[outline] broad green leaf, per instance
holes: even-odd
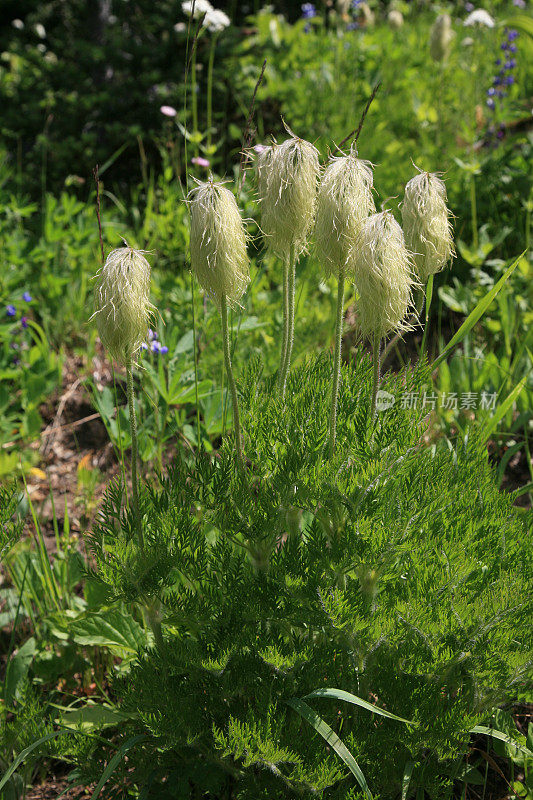
[[[341,700],[361,707],[373,713],[398,721],[408,724],[415,724],[411,721],[400,717],[390,712],[380,708],[350,693],[343,690],[332,688],[321,688],[305,696],[305,699],[319,697],[323,697]]]
[[[100,613],[91,613],[79,618],[72,623],[70,627],[75,642],[82,645],[116,647],[134,653],[146,643],[146,636],[140,625],[129,615],[121,612],[118,608],[112,608]]]
[[[442,353],[437,357],[432,366],[434,368],[438,366],[449,354],[454,347],[458,345],[473,328],[488,308],[495,297],[514,271],[524,253],[522,253],[505,271],[501,277],[497,282],[478,303],[462,325],[445,347]]]
[[[4,702],[7,707],[10,707],[15,696],[18,685],[26,676],[28,672],[36,651],[36,641],[34,637],[31,637],[22,645],[14,657],[8,662],[6,672],[4,698]]]
[[[328,745],[332,748],[348,767],[357,780],[369,800],[373,800],[373,796],[370,791],[365,778],[361,770],[353,756],[338,736],[324,720],[309,706],[304,701],[297,698],[293,698],[287,703],[301,716],[322,736]]]
[[[61,716],[61,723],[67,727],[77,727],[81,726],[90,729],[94,728],[98,730],[102,729],[106,727],[116,726],[131,719],[131,715],[123,713],[110,706],[92,703],[76,709],[68,711]]]

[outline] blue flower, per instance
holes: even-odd
[[[148,350],[148,344],[146,342],[142,342],[140,346],[140,349],[143,350]]]
[[[513,58],[505,62],[505,67],[507,70],[511,70],[515,68],[516,66],[516,59]]]
[[[23,297],[23,300],[28,303],[32,301],[32,297],[29,292],[25,292],[22,297]]]
[[[487,95],[490,96],[494,96],[496,93],[496,89],[493,87],[492,87],[487,90]]]
[[[507,37],[510,42],[514,41],[518,36],[519,35],[517,30],[513,29],[510,29],[508,33]]]
[[[302,19],[310,19],[316,16],[316,9],[313,3],[308,2],[302,4],[301,8],[302,12]]]
[[[8,317],[14,317],[16,314],[16,309],[14,305],[11,304],[6,307],[6,313]]]
[[[359,24],[356,22],[355,21],[348,23],[346,26],[346,30],[349,31],[356,30],[359,28]]]
[[[515,80],[514,76],[510,75],[506,77],[505,82],[507,85],[511,85],[513,84]]]
[[[495,64],[496,66],[500,66],[502,63],[502,62],[501,58],[497,58],[499,59],[496,59]]]
[[[155,340],[151,342],[150,348],[152,352],[159,352],[161,348],[161,347],[160,343],[156,340]]]
[[[162,354],[166,354],[168,351],[168,346],[164,345],[160,347],[160,353]]]
[[[488,98],[490,99],[487,99],[486,104],[491,110],[494,110],[495,108],[495,102],[492,98]]]
[[[28,328],[28,322],[27,317],[23,316],[21,320],[21,324],[24,329]]]
[[[510,44],[508,47],[509,51],[513,53],[515,53],[517,50],[517,46],[514,44]]]
[[[503,41],[501,45],[501,49],[505,51],[505,50],[509,49],[509,45],[508,42]]]
[[[153,331],[154,330],[150,329],[148,331],[148,339],[150,342],[156,339],[157,339],[157,332]]]

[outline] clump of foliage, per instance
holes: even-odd
[[[231,439],[226,439],[217,455],[180,456],[168,476],[141,493],[144,547],[137,545],[132,512],[123,510],[121,485],[111,485],[91,541],[99,578],[111,599],[142,606],[155,631],[154,646],[143,649],[130,672],[115,684],[123,711],[131,717],[125,732],[146,735],[128,764],[132,780],[146,787],[145,797],[181,798],[200,793],[206,797],[273,798],[304,796],[353,797],[357,784],[336,755],[288,703],[324,686],[342,689],[412,722],[405,724],[329,698],[306,701],[337,732],[361,768],[373,793],[384,798],[398,796],[406,768],[410,775],[409,793],[423,787],[433,797],[448,797],[472,727],[489,718],[494,705],[515,695],[527,669],[532,645],[526,585],[531,556],[522,546],[528,520],[515,516],[508,498],[498,493],[485,452],[474,431],[455,449],[434,450],[423,445],[424,423],[421,412],[405,407],[400,395],[423,392],[430,375],[425,365],[384,380],[383,388],[399,399],[390,409],[371,418],[371,363],[358,353],[358,365],[342,367],[335,458],[327,459],[330,359],[322,355],[291,372],[285,403],[257,361],[248,368],[240,386],[248,481],[237,468]]]

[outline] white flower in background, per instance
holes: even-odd
[[[179,22],[174,25],[174,30],[178,33],[182,33],[186,31],[187,27],[186,23],[182,22]]]
[[[216,9],[212,9],[206,13],[204,24],[210,32],[216,33],[221,31],[230,25],[230,18],[223,11]]]
[[[495,26],[495,22],[491,15],[487,11],[483,9],[476,9],[471,12],[465,20],[463,24],[466,26],[471,26],[478,25],[485,26],[489,28],[493,28]]]
[[[34,27],[35,32],[39,38],[45,38],[46,36],[46,32],[45,28],[41,23],[37,23]]]
[[[466,37],[461,41],[462,46],[467,47],[472,46],[474,43],[474,39],[471,37]]]
[[[194,20],[200,18],[202,15],[214,10],[211,4],[208,0],[185,0],[187,1],[182,3],[182,11],[189,16],[193,15]]]
[[[24,22],[20,19],[17,18],[12,20],[12,25],[15,29],[20,30],[24,29]]]

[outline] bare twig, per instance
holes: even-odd
[[[100,211],[100,191],[99,170],[99,166],[97,163],[93,170],[93,176],[95,181],[96,189],[96,213],[98,222],[99,234],[99,239],[100,243],[102,264],[103,264],[105,260],[104,251],[104,245],[103,240],[101,220]]]
[[[378,82],[374,87],[362,114],[358,127],[345,137],[337,147],[337,150],[341,151],[343,146],[351,139],[354,138],[355,143],[356,143],[361,132],[366,116],[373,101],[382,83]]]
[[[266,57],[262,65],[261,71],[255,86],[251,101],[250,108],[243,135],[243,142],[240,166],[240,171],[239,192],[242,191],[246,174],[246,168],[249,158],[248,153],[248,149],[253,138],[254,132],[251,127],[255,107],[255,103],[258,90],[263,80],[264,75],[267,63]]]

